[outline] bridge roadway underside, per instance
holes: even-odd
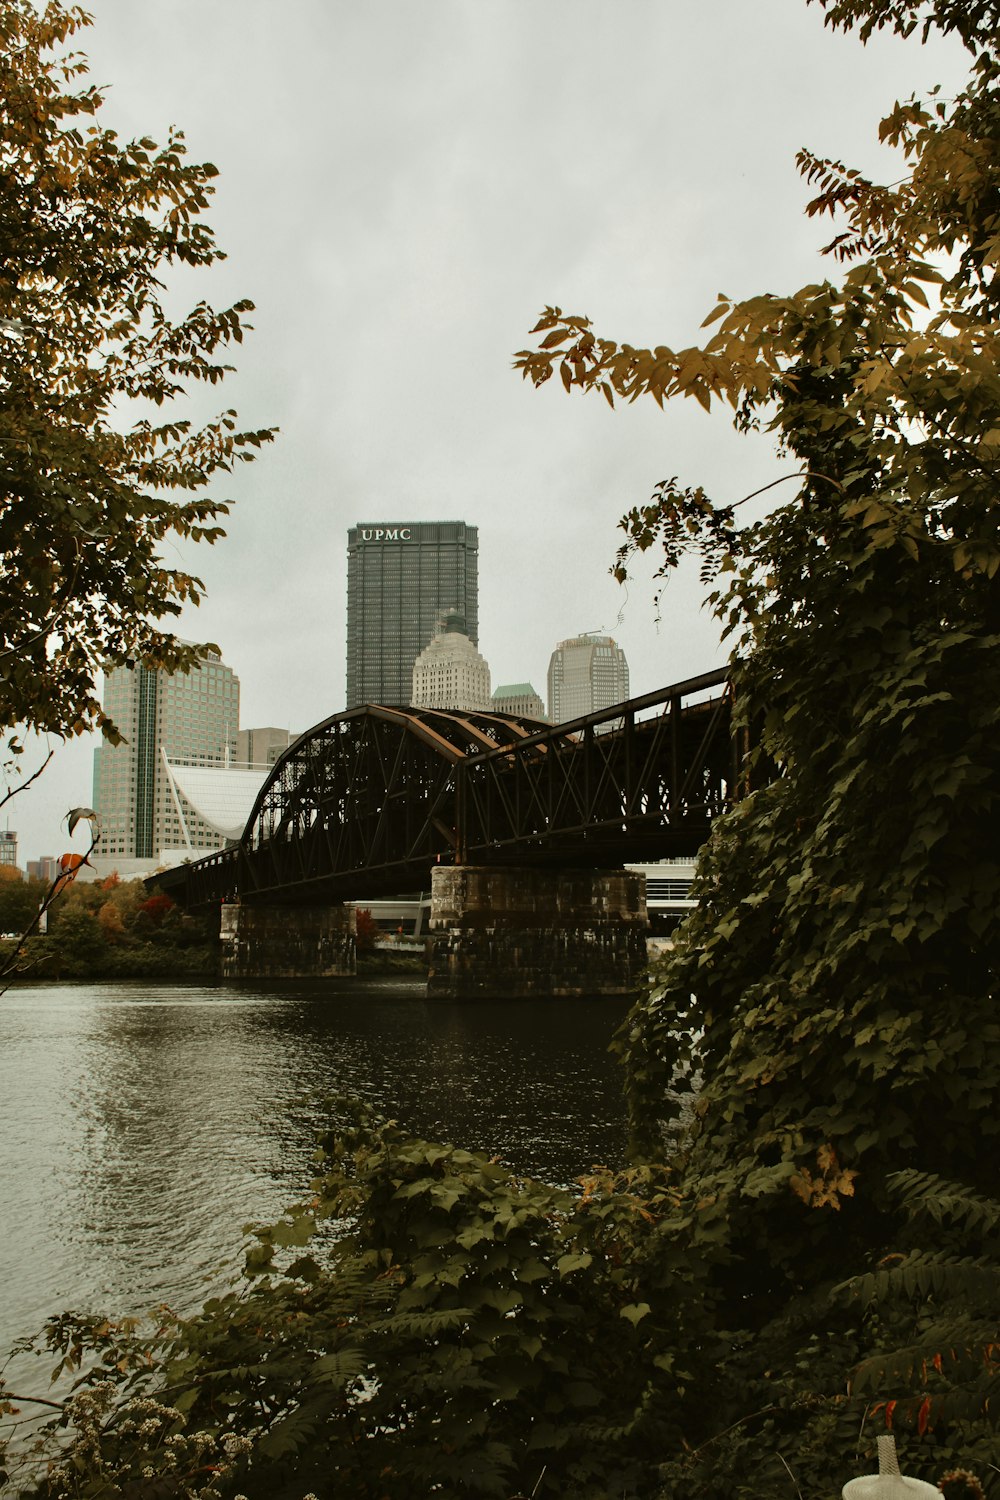
[[[432,887],[430,993],[529,993],[618,993],[634,987],[645,921],[645,896],[620,865],[696,853],[716,818],[738,797],[746,742],[732,731],[729,695],[705,696],[727,680],[716,672],[568,724],[549,727],[507,716],[365,706],[333,717],[300,738],[278,761],[238,846],[157,877],[160,887],[187,908],[221,906],[228,912],[225,971],[232,977],[304,977],[314,952],[313,974],[350,972],[354,965],[351,923],[331,916],[343,903]]]

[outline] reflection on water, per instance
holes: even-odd
[[[187,1311],[235,1269],[245,1221],[269,1219],[306,1189],[315,1135],[331,1096],[356,1093],[416,1132],[500,1154],[519,1170],[565,1181],[597,1162],[620,1160],[624,1139],[624,1113],[617,1072],[606,1046],[624,1010],[621,1001],[496,1002],[461,1005],[425,1001],[422,982],[393,979],[250,988],[129,984],[34,986],[9,991],[0,1001],[0,1128],[3,1144],[0,1256],[0,1351],[62,1307],[138,1312],[162,1301]]]

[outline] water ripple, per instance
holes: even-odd
[[[271,1218],[306,1189],[316,1132],[328,1116],[327,1099],[357,1093],[413,1131],[501,1155],[519,1170],[563,1181],[622,1154],[624,1114],[617,1073],[606,1047],[624,1007],[617,1001],[498,1002],[462,1005],[426,1001],[418,981],[363,980],[280,988],[184,986],[131,983],[19,987],[0,1000],[0,1130],[3,1142],[3,1233],[0,1242],[0,1350],[62,1308],[140,1311],[163,1301],[190,1310],[237,1267],[244,1222]]]

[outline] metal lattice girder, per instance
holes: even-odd
[[[725,682],[725,674],[713,674],[559,727],[559,736],[541,735],[464,763],[459,782],[461,857],[470,864],[521,858],[529,849],[536,858],[586,863],[694,852],[707,834],[710,824],[735,798],[729,695],[691,703],[692,696]]]
[[[566,724],[550,727],[509,715],[363,706],[333,716],[303,735],[280,757],[259,796],[239,845],[157,878],[183,905],[200,906],[231,899],[281,901],[361,899],[381,893],[426,887],[434,863],[548,863],[598,865],[696,852],[714,820],[735,800],[742,755],[734,745],[726,672],[705,675]]]

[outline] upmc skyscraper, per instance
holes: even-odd
[[[478,645],[478,529],[461,522],[359,522],[348,531],[347,707],[368,703],[402,707],[410,703],[413,664],[435,633],[440,615],[452,609],[465,618],[467,636]]]

